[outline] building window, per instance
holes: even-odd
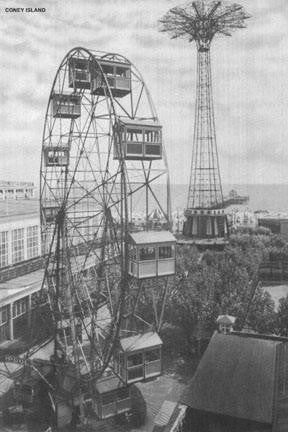
[[[144,378],[144,364],[143,353],[139,352],[141,353],[130,354],[127,358],[127,370],[128,374],[127,379],[128,377],[128,382],[134,380],[138,380]]]
[[[226,335],[230,333],[231,333],[232,327],[231,325],[227,324],[221,324],[220,327],[220,332]]]
[[[155,260],[155,248],[153,247],[142,247],[140,250],[140,261],[149,260]]]
[[[4,232],[0,232],[0,266],[1,268],[7,266],[8,264],[8,232],[6,231]]]
[[[39,255],[38,240],[38,227],[37,225],[35,226],[31,226],[27,228],[27,257],[28,259],[33,258]]]
[[[156,143],[160,143],[160,131],[156,130],[144,130],[144,141],[147,142]]]
[[[161,259],[172,258],[174,255],[174,248],[171,246],[160,246],[159,249],[159,259]]]
[[[6,324],[8,321],[8,306],[5,306],[0,308],[0,326]]]
[[[126,141],[137,142],[143,142],[142,129],[127,129],[126,136]]]
[[[13,303],[13,318],[23,315],[27,312],[28,301],[28,297],[24,297],[26,298],[20,299],[18,300]]]
[[[127,366],[129,367],[133,367],[144,363],[143,360],[143,354],[141,353],[135,353],[137,354],[132,354],[127,357]]]
[[[24,260],[24,228],[20,228],[22,229],[16,229],[12,231],[12,263],[14,264],[20,262]]]
[[[154,361],[159,361],[161,356],[159,348],[145,352],[145,361],[146,363],[150,363]]]

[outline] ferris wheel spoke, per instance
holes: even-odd
[[[143,93],[144,87],[144,83],[142,83],[142,85],[138,99],[136,103],[135,109],[133,113],[133,118],[137,116],[137,112],[139,107],[140,101]]]
[[[104,183],[105,184],[99,184],[95,186],[95,187],[88,191],[84,188],[80,187],[83,191],[83,195],[77,199],[71,204],[69,205],[68,203],[67,208],[68,213],[72,208],[78,204],[83,200],[89,198],[97,203],[98,203],[94,195],[96,191],[100,193],[102,187],[108,188],[107,187],[107,185],[115,180],[115,178],[121,173],[117,172],[114,174],[110,176],[112,177],[107,178]],[[104,201],[104,196],[102,196],[103,199],[102,204]],[[73,180],[73,178],[71,178],[71,183]]]
[[[168,214],[165,212],[163,207],[159,201],[158,198],[153,190],[152,191],[151,184],[148,184],[148,187],[153,197],[158,205],[158,206],[162,212],[165,216],[165,217],[168,222]]]

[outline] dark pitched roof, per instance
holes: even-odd
[[[194,409],[229,416],[265,423],[272,423],[273,405],[275,382],[276,352],[277,346],[282,342],[275,340],[267,340],[231,335],[214,334],[202,358],[191,382],[180,398],[180,402]]]

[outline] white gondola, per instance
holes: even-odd
[[[74,58],[74,57],[69,59],[69,87],[75,88],[86,89],[90,89],[91,85],[90,63],[89,59],[79,58]]]
[[[64,94],[58,94],[54,93],[52,96],[53,105],[52,103],[53,115],[54,118],[60,118],[75,119],[81,116],[81,98],[79,95],[71,94],[70,95]]]
[[[143,334],[139,334],[125,338],[120,339],[119,346],[115,359],[116,369],[124,382],[124,383],[129,384],[141,381],[149,380],[161,375],[162,371],[162,341],[156,332],[148,332]]]
[[[58,206],[56,202],[50,202],[52,203],[47,202],[44,208],[44,206],[43,205],[42,212],[43,210],[43,215],[45,218],[45,222],[48,223],[55,222],[55,218],[56,218],[58,214],[60,209],[59,204]]]
[[[162,159],[162,127],[159,123],[155,121],[123,119],[119,119],[116,126],[116,137],[114,153],[114,158],[118,160],[121,156],[128,160],[147,160]]]
[[[166,276],[175,274],[175,250],[176,238],[168,231],[140,231],[142,232],[130,233],[129,236],[129,256],[128,271],[130,275],[138,279]]]
[[[44,152],[45,158],[45,165],[48,167],[64,167],[68,165],[69,158],[69,154],[68,147],[66,146],[56,146],[54,147],[49,147],[45,148]]]
[[[103,78],[102,72],[104,73],[112,94],[115,97],[123,97],[131,92],[131,65],[128,63],[124,63],[111,60],[105,60],[99,59],[98,62],[100,64],[102,71],[98,68],[93,72],[93,76],[91,82],[91,90],[92,94],[105,96],[105,88],[106,84]]]
[[[98,379],[95,386],[96,394],[96,399],[94,407],[96,413],[99,419],[104,419],[127,412],[131,409],[130,387],[125,386],[125,385],[118,377],[112,376],[105,377]]]

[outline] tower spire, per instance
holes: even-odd
[[[215,35],[220,34],[230,36],[235,29],[244,27],[244,21],[249,17],[245,12],[242,6],[235,4],[228,4],[221,1],[198,0],[190,3],[185,7],[173,7],[160,21],[161,31],[169,33],[172,38],[183,37],[188,38],[189,43],[195,41],[197,49],[197,80],[195,113],[194,134],[192,152],[192,158],[187,207],[185,212],[186,220],[183,231],[184,236],[197,240],[214,239],[221,240],[228,236],[228,229],[224,206],[218,156],[216,138],[212,89],[210,49],[211,43]]]

